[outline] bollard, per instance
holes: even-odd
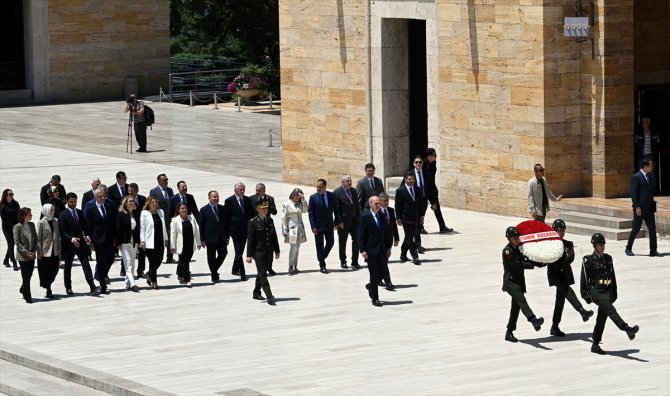
[[[214,97],[214,109],[218,109],[217,100],[217,96],[215,92]]]
[[[268,132],[269,139],[269,143],[268,147],[274,147],[273,144],[272,133],[272,129],[269,129]]]
[[[162,101],[163,91],[161,86],[159,89],[159,103],[163,102]]]
[[[189,91],[189,103],[190,107],[193,107],[193,100],[192,91]]]
[[[237,98],[237,102],[238,112],[241,112],[241,98],[238,94]]]
[[[270,104],[270,109],[273,109],[273,97],[272,93],[269,94]]]

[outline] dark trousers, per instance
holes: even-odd
[[[19,291],[27,300],[32,298],[30,287],[30,283],[34,270],[35,264],[35,260],[28,261],[19,261],[20,268],[22,280],[22,283]]]
[[[648,208],[642,212],[641,216],[637,216],[634,212],[633,215],[633,220],[632,229],[629,235],[628,241],[626,247],[627,250],[631,250],[636,237],[641,228],[642,222],[644,219],[649,235],[649,240],[650,252],[655,252],[657,249],[657,241],[655,221],[655,215],[651,208]]]
[[[182,278],[183,282],[189,282],[191,279],[190,265],[190,261],[194,253],[191,245],[189,248],[184,247],[181,254],[179,254],[178,258],[177,271],[177,275]]]
[[[3,233],[7,243],[7,250],[5,255],[4,260],[10,260],[13,262],[17,261],[15,259],[14,249],[15,245],[13,237],[13,233],[11,229],[7,231],[3,226]]]
[[[239,273],[240,276],[244,276],[246,275],[243,256],[247,238],[246,234],[244,235],[233,235],[232,238],[234,247],[235,255],[233,264],[232,269],[233,272]]]
[[[94,244],[96,255],[96,263],[95,272],[98,277],[100,283],[100,287],[102,291],[106,290],[106,284],[105,280],[108,276],[108,273],[114,260],[114,255],[115,247],[110,243],[105,243],[101,244]]]
[[[164,255],[165,248],[161,247],[157,249],[146,249],[146,255],[149,262],[149,269],[148,274],[151,282],[157,282],[157,270],[161,265]]]
[[[373,300],[379,300],[378,289],[379,282],[382,280],[384,263],[386,256],[380,253],[380,255],[374,256],[369,255],[367,259],[368,268],[369,272],[369,283],[365,286],[368,290],[369,297]]]
[[[408,223],[403,222],[402,225],[404,232],[404,238],[403,242],[401,246],[401,256],[406,258],[407,251],[409,251],[413,259],[418,259],[417,246],[416,239],[420,232],[418,227],[418,223],[406,224]]]
[[[434,211],[435,216],[439,225],[440,230],[446,229],[446,225],[442,214],[441,209],[439,202],[437,202]]]
[[[593,301],[598,307],[598,312],[592,338],[594,343],[598,343],[602,340],[602,336],[606,322],[608,316],[620,330],[624,330],[627,324],[618,313],[613,305],[610,298],[609,291],[605,288],[590,288],[589,293]]]
[[[255,255],[254,258],[257,270],[257,274],[255,282],[255,286],[253,290],[253,295],[260,295],[261,287],[265,294],[267,299],[272,299],[273,297],[267,276],[267,270],[271,266],[273,259],[273,252],[268,252],[270,253]]]
[[[388,257],[384,256],[383,256],[381,261],[382,267],[381,271],[382,269],[381,278],[383,279],[387,286],[392,284],[390,273],[388,265]]]
[[[144,273],[146,266],[146,251],[143,249],[138,249],[137,258],[137,273],[138,275],[142,273]]]
[[[139,150],[146,150],[147,142],[146,127],[146,123],[144,122],[136,122],[135,124],[134,122],[134,127],[135,135]]]
[[[212,279],[218,281],[219,277],[218,271],[221,266],[227,255],[227,248],[225,243],[207,243],[206,246],[207,256],[207,260]]]
[[[506,286],[506,292],[512,297],[511,302],[510,317],[506,328],[510,331],[516,330],[516,325],[520,310],[529,321],[535,316],[528,304],[521,286],[508,283]]]
[[[93,275],[91,269],[88,258],[90,251],[87,246],[81,244],[79,248],[72,247],[64,250],[64,285],[66,289],[72,289],[71,273],[74,256],[78,257],[85,276],[86,281],[92,290],[96,287],[94,283]]]
[[[315,241],[317,253],[317,257],[319,264],[321,268],[326,268],[326,263],[325,261],[329,254],[334,244],[334,233],[333,229],[326,229],[322,232],[318,232],[315,236]],[[325,246],[323,245],[325,240]]]
[[[571,305],[572,305],[574,309],[578,311],[582,308],[582,304],[581,304],[573,290],[569,285],[565,284],[557,284],[556,287],[556,294],[554,311],[552,320],[553,324],[557,325],[561,322],[564,305],[566,298]]]
[[[346,247],[348,236],[351,236],[351,247],[352,251],[351,256],[351,264],[358,264],[358,258],[359,254],[357,232],[357,223],[354,219],[347,229],[347,226],[343,229],[338,228],[337,231],[338,236],[339,254],[339,258],[341,263],[345,264],[347,259],[346,252]]]
[[[52,256],[50,257],[43,257],[37,261],[38,270],[38,274],[40,282],[40,287],[47,289],[51,289],[51,286],[55,279],[59,270],[59,256]]]
[[[166,224],[167,238],[168,239],[167,244],[168,242],[167,246],[171,246],[171,234],[169,226],[169,220]],[[167,249],[166,260],[168,261],[173,260],[173,255],[170,249]]]

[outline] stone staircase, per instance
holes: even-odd
[[[580,203],[562,201],[552,203],[553,207],[549,214],[552,219],[561,217],[565,222],[569,233],[581,235],[591,235],[594,233],[599,232],[603,234],[607,240],[626,240],[631,232],[632,224],[632,214],[631,209],[624,209],[609,207],[587,205]],[[636,237],[641,238],[646,236],[646,230],[643,223],[643,227]],[[552,223],[548,219],[546,223]]]

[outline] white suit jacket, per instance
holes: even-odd
[[[145,242],[145,249],[154,249],[154,224],[152,215],[151,211],[147,210],[143,210],[141,213],[140,222],[140,242]],[[157,212],[162,221],[161,222],[164,242],[168,240],[168,236],[165,223],[165,218],[162,210],[158,208]]]
[[[171,249],[176,249],[177,254],[181,254],[183,250],[184,242],[183,231],[182,224],[183,222],[179,216],[175,216],[171,221],[171,228],[170,226],[171,237],[170,239]],[[193,245],[193,250],[195,253],[197,246],[201,244],[200,235],[198,224],[193,215],[189,213],[188,218],[192,226],[194,236],[192,241]]]
[[[539,216],[544,216],[547,214],[543,212],[542,203],[542,189],[540,182],[534,177],[528,181],[528,211],[531,213],[535,213]],[[548,201],[557,201],[557,199],[551,191],[548,183],[545,177],[542,178],[545,187],[545,191]],[[549,205],[547,208],[547,213],[549,210]]]

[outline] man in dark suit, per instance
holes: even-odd
[[[168,212],[165,214],[167,219],[170,219],[175,216],[176,205],[180,202],[185,203],[187,206],[188,214],[193,214],[194,218],[197,219],[199,218],[199,211],[195,200],[193,195],[187,193],[188,190],[186,182],[181,180],[177,183],[178,193],[173,195],[169,200],[168,207]]]
[[[169,208],[169,200],[174,194],[172,189],[168,185],[169,178],[164,174],[159,174],[157,177],[158,185],[150,190],[150,195],[157,199],[159,209],[162,209],[166,218],[166,228],[168,232],[168,240],[170,235],[169,229],[171,216],[168,212]],[[173,254],[169,248],[166,253],[166,263],[174,263]]]
[[[370,277],[366,288],[374,306],[381,307],[382,303],[379,301],[378,290],[378,286],[383,277],[383,269],[391,253],[391,243],[392,239],[390,228],[379,214],[380,206],[380,199],[376,196],[371,196],[368,203],[369,209],[366,209],[360,219],[358,233],[359,243],[358,243],[361,254],[367,261]]]
[[[261,294],[261,287],[266,295],[268,305],[275,305],[275,299],[271,291],[266,272],[271,268],[274,252],[274,258],[278,259],[280,255],[280,249],[276,231],[272,220],[268,215],[269,205],[267,201],[258,201],[256,207],[258,215],[248,222],[247,256],[246,262],[251,264],[252,258],[255,262],[257,270],[257,275],[254,289],[252,295],[253,299],[260,300],[266,300]]]
[[[225,206],[219,204],[219,195],[217,191],[210,191],[208,194],[209,203],[200,209],[198,221],[201,242],[207,251],[207,260],[211,275],[212,283],[218,283],[220,279],[218,271],[226,257],[227,253],[227,246],[229,242],[229,229],[226,222],[227,217]]]
[[[232,238],[235,252],[235,256],[232,268],[232,275],[240,277],[243,282],[247,280],[244,264],[243,254],[247,239],[247,228],[249,220],[255,217],[256,212],[254,207],[252,206],[250,198],[244,195],[245,191],[245,185],[239,181],[234,187],[234,194],[227,198],[224,202],[226,218],[226,224],[228,228],[228,234]]]
[[[632,227],[625,250],[625,254],[629,256],[633,256],[632,247],[635,239],[641,227],[643,219],[646,225],[649,235],[650,257],[660,256],[657,250],[657,240],[655,222],[656,203],[654,197],[656,183],[653,173],[654,162],[650,159],[646,158],[641,161],[641,168],[639,172],[635,173],[631,180],[631,195],[633,210],[633,222]]]
[[[139,186],[135,183],[128,183],[128,194],[134,197],[136,204],[136,209],[135,211],[137,224],[139,224],[140,216],[147,198],[139,193]],[[142,249],[138,249],[137,258],[137,276],[140,280],[146,277],[144,271],[146,267],[146,250]]]
[[[116,174],[116,183],[108,187],[108,197],[112,202],[112,211],[117,212],[122,200],[127,194],[127,187],[126,182],[127,178],[124,171],[118,171]]]
[[[436,162],[437,155],[434,148],[428,148],[426,156],[423,165],[423,172],[425,176],[426,190],[426,194],[427,198],[430,203],[430,207],[433,211],[438,222],[440,234],[445,234],[453,231],[453,229],[446,226],[441,210],[439,202],[439,190],[436,184],[437,163]],[[426,233],[424,228],[423,232]]]
[[[375,194],[376,196],[385,191],[383,181],[375,176],[375,167],[373,163],[367,163],[365,166],[365,170],[366,176],[360,179],[357,183],[356,189],[359,200],[360,209],[362,210],[368,207],[368,199]]]
[[[273,197],[266,194],[266,186],[262,183],[258,183],[256,186],[256,194],[250,196],[251,201],[253,206],[256,207],[256,202],[264,200],[268,202],[268,209],[270,215],[277,215],[277,210],[275,202]]]
[[[48,193],[52,186],[56,186],[58,190],[59,194],[59,199],[65,203],[66,192],[64,187],[61,183],[61,177],[58,175],[53,175],[49,183],[43,186],[40,191],[40,200],[41,204],[43,206],[50,197]]]
[[[95,272],[100,282],[101,293],[109,294],[105,280],[108,276],[108,272],[114,260],[115,236],[115,221],[116,213],[112,211],[111,205],[106,202],[107,194],[107,189],[102,189],[103,184],[96,190],[95,197],[95,203],[89,207],[86,216],[86,231],[90,238],[92,243],[93,249],[96,253],[96,268]]]
[[[358,263],[358,256],[359,254],[357,232],[358,228],[358,221],[361,214],[361,210],[356,190],[352,188],[352,180],[350,175],[344,175],[341,180],[342,183],[340,187],[336,188],[333,192],[337,209],[340,216],[340,222],[337,229],[339,246],[339,256],[341,264],[341,268],[347,269],[346,244],[350,234],[352,243],[351,266],[355,269],[360,269],[361,267]]]
[[[316,183],[317,192],[309,197],[308,212],[311,229],[315,237],[317,256],[319,263],[321,273],[326,274],[330,272],[326,268],[326,260],[334,244],[334,224],[340,224],[338,209],[332,192],[326,191],[327,184],[324,179],[319,179]]]
[[[407,172],[403,184],[396,190],[395,199],[395,206],[397,218],[397,224],[403,227],[404,233],[404,239],[401,248],[401,254],[400,259],[403,263],[410,260],[406,256],[408,249],[412,257],[412,261],[416,265],[422,264],[418,258],[417,245],[416,241],[419,235],[418,227],[423,223],[424,219],[423,214],[422,199],[420,193],[415,187],[415,172],[412,170]]]
[[[88,258],[90,253],[89,246],[91,242],[90,238],[86,232],[86,227],[83,214],[77,207],[77,195],[71,191],[66,197],[67,208],[61,212],[58,221],[62,244],[62,254],[64,261],[64,284],[67,295],[73,295],[71,277],[72,262],[75,256],[78,257],[91,293],[93,295],[97,294],[100,290],[95,284]]]
[[[395,209],[389,206],[389,196],[384,192],[379,195],[380,203],[380,209],[379,214],[381,217],[390,228],[390,234],[391,232],[393,246],[397,246],[399,243],[399,234],[396,219]],[[384,283],[380,282],[380,286],[385,286],[387,290],[394,291],[395,287],[392,283],[388,266],[388,259],[384,261],[383,272],[382,276]]]
[[[428,204],[428,195],[429,191],[426,182],[427,178],[423,169],[423,158],[419,155],[415,155],[412,161],[411,170],[414,175],[415,187],[414,189],[417,193],[417,197],[420,197],[422,211],[420,216],[425,216]],[[415,241],[418,253],[425,253],[425,249],[422,247],[421,240],[421,234],[426,232],[423,226],[423,222],[418,227],[418,231]]]
[[[87,202],[94,200],[94,191],[100,186],[101,182],[99,178],[94,178],[91,183],[91,190],[85,192],[83,195],[81,202],[81,208],[83,212],[85,206]]]

